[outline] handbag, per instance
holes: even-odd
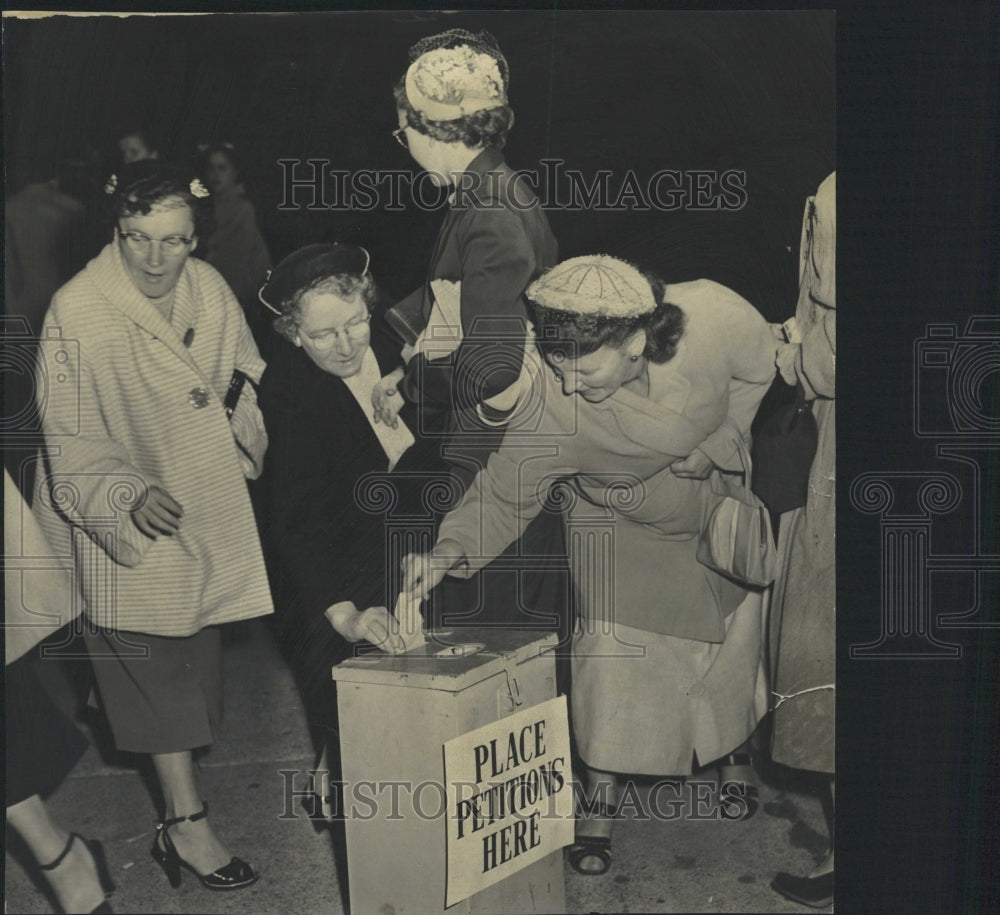
[[[809,477],[818,444],[818,427],[801,382],[791,387],[779,373],[762,400],[751,428],[753,470],[750,488],[775,515],[806,505]]]
[[[744,470],[743,474],[725,473],[716,469],[712,474],[696,555],[699,562],[717,572],[742,584],[757,587],[766,587],[775,579],[777,561],[769,514],[765,506],[747,484],[752,476],[752,461],[746,445],[740,440],[738,448]]]

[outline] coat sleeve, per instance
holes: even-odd
[[[47,447],[46,476],[41,483],[41,497],[71,525],[82,530],[118,563],[130,567],[139,565],[154,541],[136,528],[130,513],[144,502],[149,486],[159,482],[141,473],[122,444],[114,440],[105,421],[95,369],[89,360],[92,352],[83,341],[63,337],[57,298],[46,319],[40,344],[37,377],[38,406]],[[59,377],[51,378],[51,366],[59,366]],[[109,530],[109,520],[115,521],[113,532]]]
[[[835,309],[824,309],[823,320],[813,325],[802,341],[796,360],[796,375],[803,383],[807,398],[821,397],[830,399],[835,396],[836,314]]]
[[[536,257],[516,214],[502,208],[490,209],[471,210],[457,228],[461,265],[461,302],[462,342],[448,358],[432,360],[420,354],[414,357],[400,386],[402,393],[411,401],[429,401],[458,410],[469,410],[505,390],[517,381],[522,367],[527,320],[522,301],[523,293],[537,271]]]
[[[238,455],[245,477],[256,480],[261,474],[268,441],[264,420],[258,405],[257,390],[265,368],[265,364],[259,353],[251,332],[235,299],[233,304],[237,310],[237,345],[234,369],[244,372],[250,382],[245,384],[231,420],[231,429],[238,448]]]
[[[738,437],[748,444],[750,436],[750,428],[761,401],[775,377],[775,358],[778,345],[770,326],[763,317],[748,301],[734,298],[733,304],[725,309],[725,319],[722,323],[722,341],[730,373],[728,418],[699,447],[717,467],[725,470],[742,471],[738,448]]]
[[[296,390],[287,379],[278,379],[269,372],[264,375],[260,394],[270,442],[265,477],[270,511],[267,538],[284,574],[290,579],[305,614],[322,614],[328,607],[343,601],[353,601],[359,609],[384,602],[384,530],[381,517],[359,508],[353,489],[362,472],[359,450],[351,445],[357,438],[336,413],[324,408],[324,401],[299,402],[310,397],[310,392]]]
[[[462,544],[467,562],[451,573],[457,577],[469,577],[490,562],[521,536],[529,524],[542,510],[553,485],[577,472],[580,465],[574,453],[575,438],[570,434],[575,417],[573,400],[561,396],[547,398],[540,426],[530,437],[530,444],[523,444],[525,437],[508,434],[499,450],[490,455],[487,465],[477,474],[459,505],[443,518],[437,540],[450,539]]]

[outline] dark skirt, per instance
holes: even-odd
[[[83,734],[53,701],[32,668],[33,654],[29,653],[6,667],[5,685],[6,739],[6,806],[12,806],[35,795],[45,796],[53,791],[76,765],[88,747],[88,742]]]
[[[96,630],[86,627],[85,639],[94,669],[101,703],[106,714],[118,749],[127,752],[161,754],[191,750],[214,742],[222,717],[221,644],[219,627],[208,627],[189,637],[165,637],[119,630]]]

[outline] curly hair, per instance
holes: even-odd
[[[115,227],[119,218],[149,214],[154,206],[170,198],[180,198],[191,210],[196,236],[205,238],[214,230],[213,206],[210,196],[195,196],[192,190],[194,175],[185,170],[157,159],[145,159],[122,166],[109,180],[106,189],[107,219]]]
[[[646,332],[646,344],[642,355],[654,364],[662,364],[671,360],[676,353],[678,344],[684,332],[686,316],[681,308],[664,300],[665,283],[655,274],[644,272],[643,275],[651,287],[655,300],[659,303],[652,313],[627,318],[575,313],[546,307],[529,300],[534,319],[537,344],[543,355],[575,359],[591,354],[604,346],[621,348],[632,335],[641,330]]]
[[[489,148],[502,149],[506,144],[508,134],[514,123],[514,110],[508,105],[477,111],[458,119],[450,121],[436,121],[428,118],[412,106],[406,94],[404,74],[394,88],[393,92],[398,110],[405,113],[407,124],[419,132],[439,141],[451,143],[460,142],[470,149]]]
[[[272,321],[274,329],[288,340],[294,342],[298,331],[302,309],[311,295],[318,293],[331,293],[342,299],[350,299],[359,293],[369,314],[373,311],[379,294],[371,272],[361,275],[345,273],[317,277],[285,299],[274,304],[274,308],[282,313]]]

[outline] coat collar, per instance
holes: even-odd
[[[449,206],[451,211],[461,211],[469,208],[468,196],[482,203],[496,196],[500,191],[497,180],[488,178],[489,173],[503,172],[508,173],[509,171],[501,151],[495,148],[490,147],[482,150],[468,165],[464,170],[465,174],[476,175],[478,180],[460,193],[454,189],[449,196]]]
[[[186,329],[196,327],[202,310],[200,290],[193,266],[186,262],[176,287],[172,322],[168,322],[148,298],[141,293],[126,273],[117,243],[112,240],[86,268],[89,277],[109,304],[160,341],[195,370],[199,370],[183,340]]]
[[[613,395],[593,407],[611,412],[623,434],[633,441],[663,454],[686,457],[705,439],[708,432],[684,416],[684,409],[691,392],[690,382],[677,370],[684,359],[685,349],[682,341],[672,362],[661,365],[649,363],[650,397],[645,397],[621,387]]]

